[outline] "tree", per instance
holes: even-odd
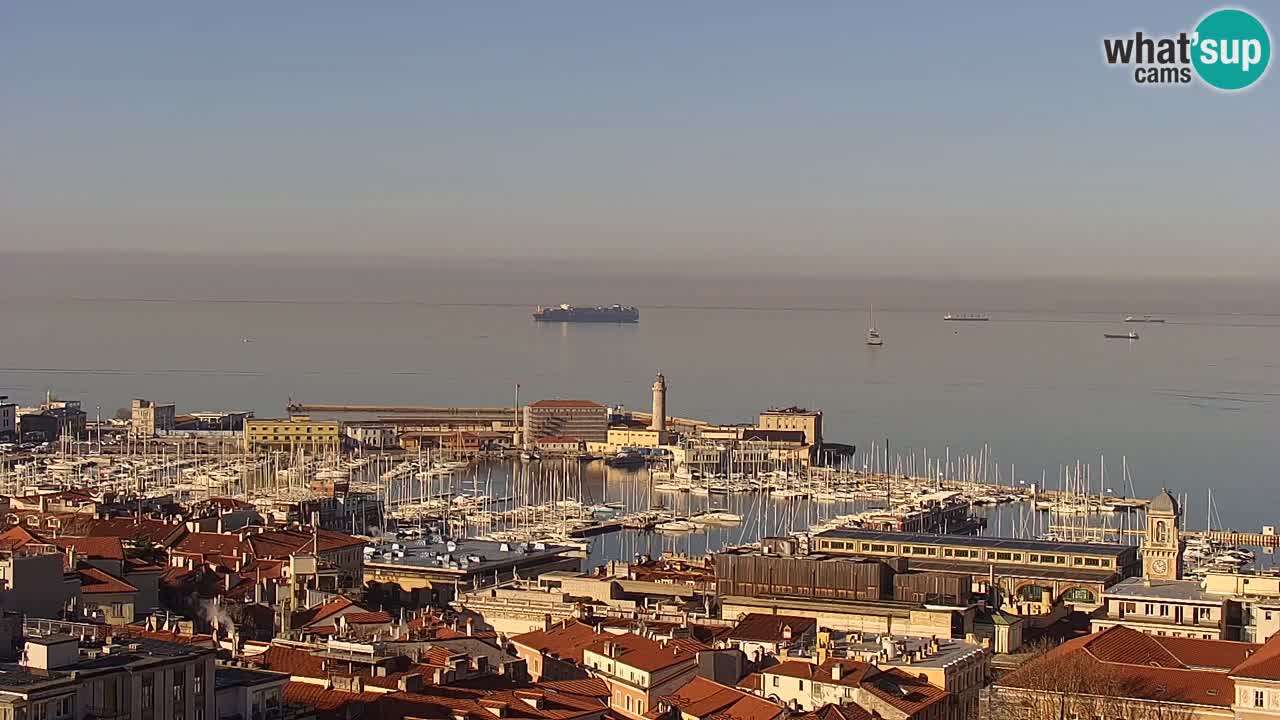
[[[130,420],[132,417],[132,412],[130,408],[122,407],[116,410],[113,416],[113,419],[118,420]]]
[[[984,716],[999,720],[1088,720],[1101,717],[1119,720],[1188,720],[1195,715],[1191,705],[1179,702],[1171,696],[1169,687],[1149,684],[1131,673],[1117,672],[1084,651],[1048,653],[1042,646],[1034,649],[1038,654],[1001,681],[989,694],[988,711]]]

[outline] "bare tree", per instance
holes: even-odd
[[[1003,681],[989,693],[988,712],[983,715],[998,720],[1090,720],[1097,718],[1121,720],[1189,720],[1194,714],[1192,706],[1176,701],[1165,686],[1151,684],[1127,674],[1114,672],[1102,663],[1080,651],[1055,657],[1038,657],[1027,662]]]

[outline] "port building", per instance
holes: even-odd
[[[131,403],[130,424],[130,434],[135,437],[152,437],[172,432],[175,428],[176,422],[176,407],[174,403],[157,403],[149,400],[134,398]]]
[[[249,418],[244,421],[243,444],[245,450],[276,449],[290,450],[301,449],[315,451],[338,450],[342,441],[341,424],[335,420],[316,421],[305,415],[295,415],[285,419]]]
[[[784,408],[772,408],[759,414],[757,427],[762,430],[800,431],[804,433],[804,442],[808,445],[818,447],[822,446],[822,424],[823,414],[821,410],[809,410],[805,408],[792,406]]]
[[[571,437],[586,442],[605,442],[608,438],[608,408],[591,400],[540,400],[524,407],[524,439],[527,444],[531,444],[544,437]]]
[[[834,529],[812,536],[812,551],[829,555],[868,558],[906,558],[913,570],[981,578],[998,590],[1007,601],[1022,603],[1066,604],[1090,611],[1100,606],[1105,589],[1126,578],[1139,575],[1141,566],[1136,547],[1118,544],[1046,541],[991,537],[892,532],[861,529]]]

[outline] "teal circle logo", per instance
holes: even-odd
[[[1197,25],[1193,39],[1192,61],[1197,73],[1204,82],[1217,89],[1231,91],[1244,89],[1256,82],[1265,73],[1270,57],[1270,38],[1265,26],[1250,13],[1237,9],[1222,9],[1210,13]]]

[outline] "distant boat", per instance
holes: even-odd
[[[986,315],[982,314],[966,313],[955,313],[957,314],[947,313],[943,319],[947,321],[989,321],[990,318]]]
[[[1135,331],[1122,334],[1116,333],[1104,333],[1104,338],[1111,339],[1120,339],[1135,340],[1139,339],[1139,335]]]
[[[874,306],[872,305],[870,310],[869,319],[869,327],[866,338],[866,344],[870,346],[883,346],[883,340],[874,322]]]
[[[587,307],[577,307],[566,304],[562,304],[556,307],[543,307],[539,306],[533,314],[535,320],[541,322],[602,323],[637,323],[639,319],[639,312],[636,307],[619,305]]]
[[[1136,316],[1127,316],[1123,321],[1127,323],[1164,323],[1166,319],[1153,317],[1152,315],[1148,314],[1140,317]]]

